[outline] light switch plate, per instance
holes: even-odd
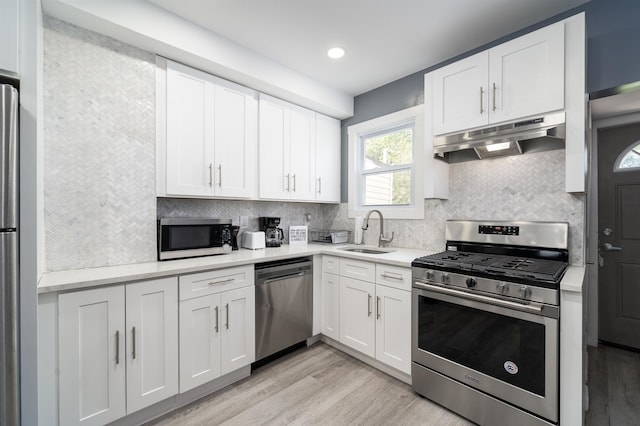
[[[248,226],[248,216],[242,216],[242,214],[239,218],[240,226],[240,228],[247,228]]]

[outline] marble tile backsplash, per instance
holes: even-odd
[[[385,234],[396,233],[391,246],[440,251],[444,249],[444,224],[447,219],[551,221],[569,222],[569,251],[571,264],[582,264],[584,259],[584,196],[565,193],[564,160],[564,149],[523,155],[454,164],[450,165],[450,198],[446,200],[424,200],[425,220],[385,220]],[[335,228],[353,229],[355,220],[348,218],[348,206],[344,204],[327,211],[332,218],[330,227]],[[374,220],[364,235],[364,244],[377,244],[379,220]]]
[[[147,262],[156,260],[156,218],[161,217],[226,217],[237,223],[240,216],[249,216],[248,230],[258,230],[258,216],[279,216],[286,236],[290,225],[307,225],[311,228],[345,229],[353,231],[355,220],[348,218],[347,204],[333,205],[309,203],[155,198],[155,78],[154,55],[109,38],[44,15],[44,202],[46,270],[53,271]],[[450,165],[450,198],[446,200],[424,200],[425,220],[385,220],[385,233],[396,233],[391,246],[439,251],[444,248],[444,224],[447,219],[532,220],[565,221],[570,224],[570,263],[581,264],[583,260],[584,196],[568,194],[564,191],[564,149],[517,156]],[[367,244],[377,245],[379,220],[372,220],[363,240]]]
[[[154,55],[101,35],[74,26],[45,15],[43,36],[44,50],[43,92],[44,114],[44,209],[46,270],[51,271],[155,261],[156,224],[155,167],[155,62]]]

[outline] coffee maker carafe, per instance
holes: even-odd
[[[280,224],[280,217],[259,217],[259,229],[265,232],[265,243],[266,247],[280,247],[284,238],[284,234],[282,229],[277,226]]]

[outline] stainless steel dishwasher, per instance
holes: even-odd
[[[312,261],[307,258],[297,258],[280,261],[268,262],[255,265],[256,296],[255,301],[256,313],[255,317],[256,361],[260,360],[266,357],[303,341],[312,336],[313,300],[313,292]]]

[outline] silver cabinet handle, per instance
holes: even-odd
[[[484,113],[483,104],[483,98],[484,90],[482,86],[480,88],[480,114],[482,114]]]
[[[378,296],[377,295],[376,306],[376,315],[377,319],[379,319],[381,318],[380,309],[380,302],[381,298]]]
[[[215,329],[216,333],[220,332],[219,331],[219,309],[217,305],[215,308],[215,318],[216,316]]]
[[[290,190],[290,174],[287,174],[286,177],[287,186],[286,187],[286,191],[289,192]]]
[[[493,95],[492,99],[493,101],[493,105],[492,110],[495,111],[496,111],[496,85],[494,81],[493,86]]]
[[[132,359],[136,360],[136,328],[134,327],[132,327]]]
[[[230,279],[226,279],[218,281],[212,281],[208,283],[208,286],[219,285],[217,284],[222,284],[235,281],[235,279],[233,278],[228,278]]]
[[[209,165],[209,186],[213,186],[213,174],[212,169],[213,165],[211,162]]]
[[[321,194],[321,188],[322,190],[321,182],[321,178],[322,177],[318,178],[318,194]]]
[[[120,355],[119,357],[120,349],[120,335],[119,330],[117,330],[115,335],[116,343],[115,341],[116,344],[115,353],[116,351],[115,362],[117,366],[120,362]]]
[[[372,312],[371,303],[372,297],[369,293],[368,296],[368,317],[371,317]]]
[[[296,174],[293,174],[293,192],[296,192]]]
[[[383,278],[387,279],[391,279],[400,281],[404,281],[403,280],[402,276],[387,275],[386,273],[382,273],[381,276]]]
[[[603,243],[603,249],[606,251],[622,251],[622,247],[613,246],[613,245],[609,243],[605,243],[604,245]]]
[[[222,167],[221,163],[218,167],[219,175],[219,181],[218,183],[219,187],[222,187]]]
[[[229,305],[228,302],[225,306],[226,310],[226,325],[225,323],[226,329],[229,329]]]

